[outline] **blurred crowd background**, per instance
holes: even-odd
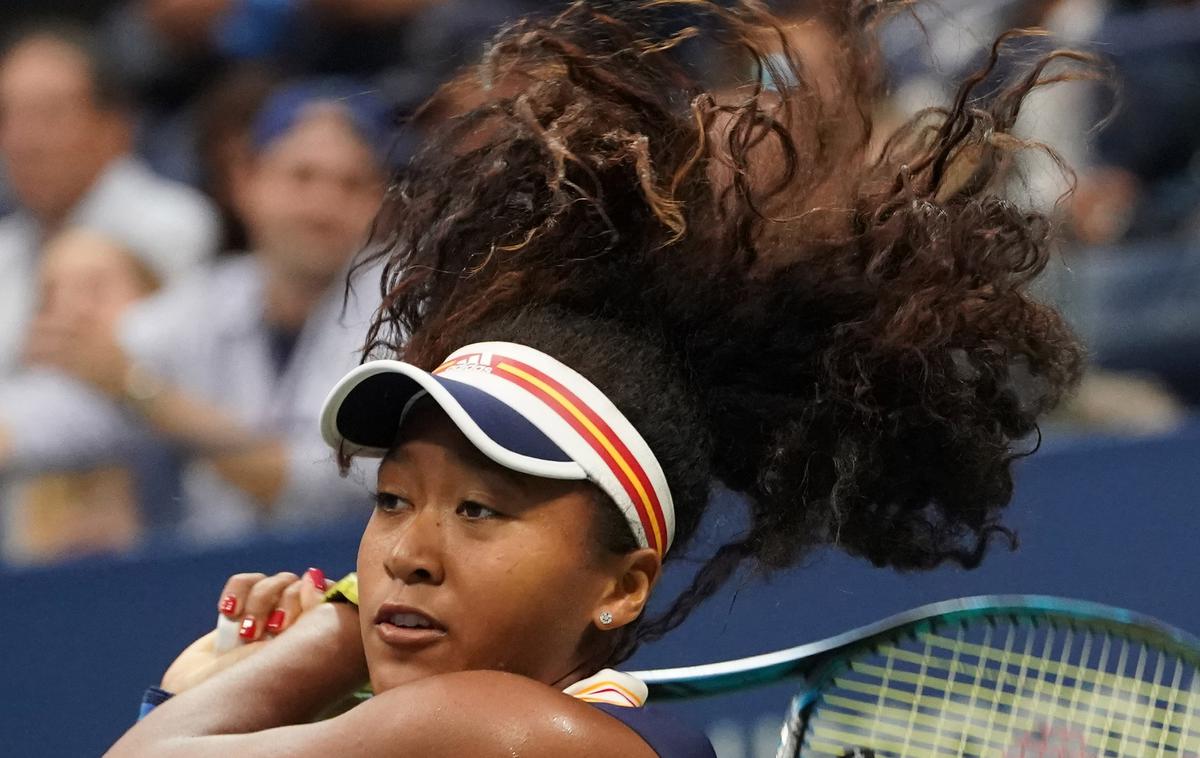
[[[9,0],[0,12],[0,354],[0,563],[31,564],[172,543],[219,544],[280,530],[314,530],[368,515],[369,478],[359,471],[342,478],[318,430],[317,414],[327,389],[354,364],[379,292],[370,270],[345,287],[351,260],[364,242],[389,178],[403,168],[422,134],[455,112],[453,101],[414,114],[439,83],[480,56],[493,30],[521,14],[555,12],[557,0]],[[951,96],[955,82],[980,66],[995,35],[1010,27],[1043,27],[1049,34],[1021,42],[1029,56],[1066,45],[1099,53],[1113,66],[1113,81],[1054,86],[1033,97],[1021,115],[1020,136],[1050,145],[1075,172],[1073,181],[1046,152],[1031,151],[1012,173],[1013,199],[1053,216],[1064,241],[1039,295],[1059,302],[1087,343],[1095,367],[1078,395],[1050,424],[1060,434],[1162,434],[1185,422],[1200,397],[1200,3],[1160,0],[936,0],[891,24],[884,37],[892,84],[876,115],[883,127]],[[776,5],[817,76],[830,39],[796,0]]]

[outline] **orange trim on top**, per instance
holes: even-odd
[[[614,692],[636,706],[642,705],[642,699],[619,684],[610,680],[597,682],[573,695],[581,699],[587,696],[593,696],[608,691]]]

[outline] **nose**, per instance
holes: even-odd
[[[444,579],[443,549],[444,543],[442,516],[436,508],[421,508],[416,510],[396,528],[393,542],[386,558],[386,570],[390,578],[409,584],[440,584]]]

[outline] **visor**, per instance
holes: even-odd
[[[543,478],[592,481],[619,506],[639,544],[663,555],[671,545],[674,529],[673,503],[661,466],[639,433],[601,391],[579,373],[543,352],[516,343],[488,342],[462,347],[431,373],[401,361],[381,360],[366,363],[349,372],[331,391],[321,414],[321,432],[328,445],[349,455],[381,457],[387,453],[412,406],[425,395],[435,401],[470,442],[488,458],[511,470]]]

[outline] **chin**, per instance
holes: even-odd
[[[444,672],[423,664],[414,661],[402,660],[381,655],[368,657],[368,669],[371,688],[376,695]]]

